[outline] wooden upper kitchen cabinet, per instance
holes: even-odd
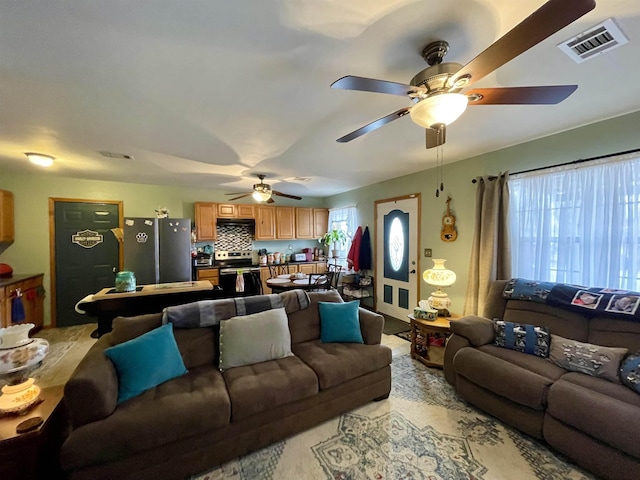
[[[254,207],[253,205],[243,204],[240,204],[236,205],[236,212],[237,218],[246,219],[250,219],[255,218]]]
[[[276,238],[275,219],[275,207],[263,205],[257,205],[255,208],[256,225],[255,232],[255,240],[273,240]]]
[[[195,214],[196,234],[197,240],[200,241],[216,240],[217,236],[216,232],[217,204],[205,202],[196,202],[194,205]]]
[[[328,230],[328,217],[329,213],[328,209],[320,208],[313,208],[313,227],[314,231],[313,234],[313,238],[318,238],[325,234]]]
[[[296,239],[295,224],[295,208],[287,206],[278,206],[276,209],[276,239]]]
[[[254,218],[254,206],[246,204],[217,204],[217,218],[227,218],[250,219]]]
[[[236,218],[236,204],[217,204],[217,218]]]
[[[310,239],[314,238],[314,223],[313,208],[297,207],[295,210],[295,220],[296,238],[301,239]]]
[[[7,327],[12,325],[12,304],[17,295],[21,295],[21,299],[25,315],[24,319],[19,320],[22,323],[34,323],[36,329],[42,328],[44,319],[44,299],[43,274],[35,274],[33,275],[16,275],[7,279],[0,279],[0,327]]]
[[[0,243],[5,244],[11,244],[14,240],[14,200],[13,193],[5,190],[0,190]]]

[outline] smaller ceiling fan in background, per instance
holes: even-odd
[[[330,87],[352,90],[408,96],[414,104],[394,112],[364,126],[338,139],[340,143],[348,142],[408,114],[416,124],[426,128],[426,148],[437,147],[445,143],[446,126],[461,116],[468,105],[495,105],[556,104],[564,100],[577,89],[577,85],[560,85],[493,88],[477,88],[463,93],[459,92],[584,15],[595,7],[595,0],[549,0],[523,21],[464,66],[456,63],[441,63],[448,50],[448,44],[444,41],[432,42],[424,48],[422,54],[429,67],[420,72],[411,80],[410,85],[356,76],[345,76],[333,83]]]
[[[270,185],[263,182],[265,175],[261,174],[257,175],[261,183],[253,184],[253,192],[244,192],[226,193],[226,195],[240,195],[230,199],[232,201],[247,197],[251,195],[256,201],[270,203],[274,203],[272,196],[273,195],[279,196],[296,200],[301,200],[301,197],[287,194],[274,190],[272,190]]]

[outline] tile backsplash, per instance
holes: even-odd
[[[252,233],[250,227],[243,225],[222,225],[217,227],[217,239],[214,243],[214,247],[216,251],[245,250],[252,250]]]

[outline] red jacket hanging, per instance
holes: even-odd
[[[352,267],[355,271],[359,271],[359,265],[360,249],[362,237],[363,232],[361,227],[359,226],[356,231],[352,240],[351,246],[349,252],[347,256],[347,261],[350,267]]]

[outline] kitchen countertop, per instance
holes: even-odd
[[[0,278],[0,288],[20,282],[29,279],[44,275],[42,273],[38,273],[36,274],[29,274],[13,275],[12,277],[4,278]]]

